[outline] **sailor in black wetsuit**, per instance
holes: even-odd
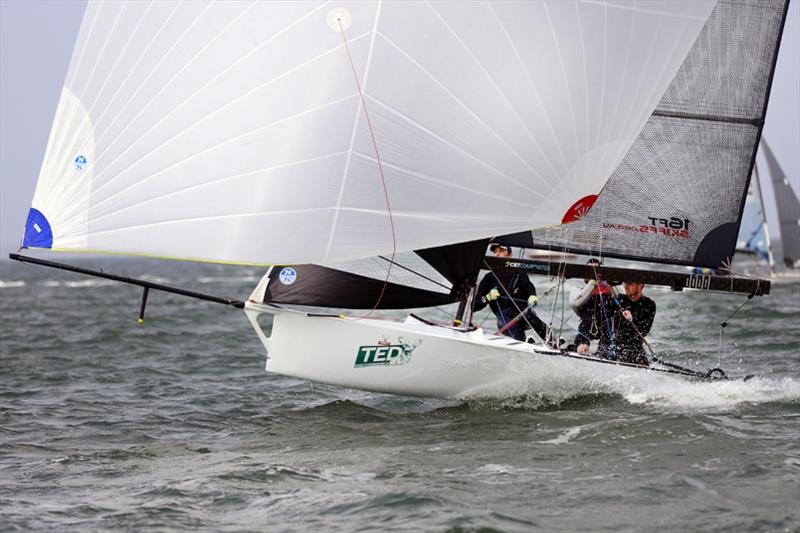
[[[600,330],[600,347],[598,352],[601,356],[630,363],[649,365],[644,348],[644,337],[650,332],[656,312],[656,305],[653,300],[643,295],[644,283],[624,282],[626,294],[614,299],[617,307],[611,318],[611,324],[605,324]]]
[[[527,309],[524,316],[505,330],[504,334],[521,341],[525,340],[525,332],[529,324],[543,340],[552,342],[547,326],[530,307],[534,306],[538,301],[535,288],[527,274],[514,272],[502,272],[496,273],[488,272],[481,281],[478,287],[473,305],[473,312],[482,309],[488,304],[496,316],[498,330],[502,328],[522,311]],[[490,251],[499,257],[512,257],[511,248],[493,242],[490,246]]]
[[[570,351],[574,351],[588,356],[591,340],[600,338],[600,329],[606,316],[615,309],[612,294],[612,287],[602,278],[602,274],[595,272],[595,279],[585,279],[586,284],[581,292],[571,302],[572,309],[580,318],[578,333],[573,344],[566,348]],[[602,261],[592,258],[586,264],[590,266],[602,266]]]

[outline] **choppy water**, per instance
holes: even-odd
[[[800,283],[775,284],[772,296],[754,299],[730,324],[723,340],[722,366],[732,372],[759,374],[753,381],[687,385],[574,396],[560,394],[471,402],[392,397],[315,384],[265,373],[263,350],[242,312],[161,293],[151,293],[145,325],[137,325],[139,289],[26,265],[3,263],[0,273],[0,524],[2,530],[192,529],[220,531],[409,531],[621,531],[798,531],[800,517]],[[647,290],[660,307],[651,341],[680,364],[717,365],[720,321],[745,297]],[[85,261],[81,263],[232,297],[245,297],[260,276],[259,270],[136,261]]]

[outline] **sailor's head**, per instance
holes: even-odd
[[[625,294],[635,299],[642,296],[645,285],[646,284],[638,282],[630,281],[625,281],[624,284]]]
[[[595,267],[602,266],[602,261],[596,258],[590,258],[586,263],[586,265]],[[595,275],[597,280],[599,281],[603,279],[602,273],[595,271]],[[584,280],[587,284],[590,280],[590,278],[585,278]]]
[[[511,247],[494,242],[489,245],[489,249],[495,256],[502,257],[511,257],[512,253]]]

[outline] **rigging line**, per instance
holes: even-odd
[[[760,279],[757,286],[755,291],[748,295],[744,302],[737,307],[720,325],[720,332],[718,350],[718,362],[717,366],[720,366],[721,362],[722,347],[723,335],[726,327],[731,319],[743,309],[746,304],[750,302],[758,291],[758,286],[760,283]]]
[[[329,256],[338,224],[339,216],[347,184],[348,176],[360,123],[360,115],[357,102],[354,108],[353,119],[344,167],[342,171],[336,203],[336,208],[334,211],[323,259],[327,260]],[[379,0],[376,10],[365,65],[363,70],[364,76],[363,82],[365,88],[367,83],[370,71],[371,63],[375,46],[377,27],[380,19],[381,1]]]
[[[452,323],[452,320],[455,315],[456,314],[446,311],[438,306],[431,308],[443,314],[448,318],[448,322]]]
[[[357,318],[357,320],[369,317],[378,307],[385,293],[396,254],[396,236],[394,222],[391,209],[387,185],[371,120],[367,108],[362,89],[353,60],[340,15],[337,20],[347,54],[350,63],[365,117],[374,149],[379,172],[382,184],[390,226],[392,238],[392,252],[383,286],[376,302],[371,310],[363,316]]]
[[[449,291],[452,288],[436,281],[431,278],[420,273],[395,261],[389,259],[382,255],[379,255],[378,257],[394,265],[420,277],[420,278],[424,279]]]

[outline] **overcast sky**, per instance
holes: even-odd
[[[81,0],[0,0],[0,250],[3,258],[18,247],[59,97],[85,5]],[[800,190],[800,6],[796,0],[790,6],[771,95],[764,134],[796,191]]]

